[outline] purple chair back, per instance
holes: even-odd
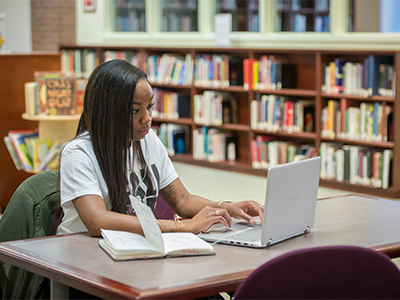
[[[156,206],[154,210],[154,214],[157,219],[173,219],[175,213],[172,208],[169,207],[169,206],[161,196],[158,196]]]
[[[386,255],[366,248],[351,246],[327,246],[298,250],[280,256],[266,263],[254,271],[239,287],[235,293],[234,300],[247,299],[400,299],[400,271],[390,260]]]

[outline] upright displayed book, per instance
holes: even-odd
[[[215,254],[212,245],[204,241],[192,233],[174,232],[162,233],[153,213],[149,207],[130,195],[129,197],[133,208],[138,218],[145,236],[129,232],[108,230],[101,229],[103,239],[99,241],[99,246],[114,260],[129,260],[155,258],[203,255],[211,255]]]
[[[38,84],[39,114],[52,115],[72,115],[76,113],[75,108],[76,103],[75,94],[75,82],[74,78],[65,76],[64,72],[58,71],[50,72],[46,72],[35,72],[35,80]]]

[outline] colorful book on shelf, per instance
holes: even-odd
[[[38,101],[38,110],[37,108],[38,113],[47,114],[49,113],[46,111],[47,105],[47,91],[46,80],[49,78],[64,78],[67,74],[63,71],[35,71],[34,74],[35,82],[39,83],[38,84],[38,97],[37,95]],[[64,67],[69,69],[67,70],[73,70],[73,63],[71,67],[69,60],[66,63],[66,67]],[[69,50],[68,51],[68,58],[69,58],[70,53],[71,54]],[[73,62],[73,57],[72,60]]]
[[[84,93],[86,88],[87,80],[85,79],[76,79],[75,82],[74,91],[75,89],[75,113],[77,114],[81,114],[83,111]]]
[[[37,115],[38,113],[39,102],[38,95],[38,83],[36,82],[27,82],[24,84],[25,104],[25,113],[29,115]]]
[[[4,139],[7,149],[17,170],[23,170],[23,166],[21,161],[19,158],[15,148],[14,148],[10,139],[8,136],[5,136]]]
[[[380,72],[379,67],[380,64],[388,64],[393,65],[393,56],[373,55],[369,55],[368,60],[368,73],[367,84],[368,96],[376,95],[380,95],[379,94]]]
[[[242,86],[243,84],[243,63],[242,59],[234,57],[230,57],[232,58],[229,58],[229,85],[232,86]]]
[[[253,63],[258,60],[254,59],[251,59],[247,58],[243,60],[243,86],[245,90],[253,90]]]
[[[48,152],[37,167],[37,171],[42,171],[49,170],[57,168],[59,164],[59,160],[58,158],[61,152],[64,147],[68,142],[68,140],[58,140],[53,143]]]
[[[49,138],[45,139],[40,139],[36,137],[32,137],[34,138],[27,138],[25,139],[25,143],[27,147],[32,158],[33,170],[37,172],[39,166],[41,162],[47,154],[49,150],[51,145],[51,141]]]
[[[143,230],[144,236],[137,234],[128,232],[108,230],[101,229],[103,239],[99,240],[99,246],[114,260],[129,260],[155,258],[177,257],[184,256],[213,255],[215,252],[212,245],[204,241],[192,233],[182,232],[176,232],[162,233],[153,213],[149,207],[130,195],[129,197],[133,208],[138,218]]]
[[[43,104],[41,111],[49,115],[73,115],[76,113],[75,109],[76,105],[75,92],[75,78],[60,78],[47,78],[45,82],[46,88],[46,102],[40,104]]]
[[[235,98],[226,98],[222,100],[222,123],[225,124],[237,124],[238,122],[238,104]]]
[[[252,166],[253,169],[261,169],[261,158],[259,155],[259,146],[257,140],[252,140],[250,143],[251,158]]]
[[[315,106],[315,101],[313,100],[299,100],[294,103],[294,126],[293,131],[296,132],[313,132],[313,126],[312,126],[314,114],[310,115],[310,111],[313,111]],[[307,126],[307,122],[309,123]]]
[[[169,155],[172,156],[176,154],[183,154],[187,151],[188,147],[187,144],[189,140],[189,130],[188,126],[184,125],[174,124],[169,123],[166,128],[167,132],[167,146],[166,144],[167,150]]]
[[[260,89],[259,82],[259,74],[260,62],[257,60],[253,62],[252,69],[253,74],[252,76],[253,80],[253,84],[252,85],[254,90],[258,90]]]
[[[33,170],[33,162],[28,148],[25,142],[26,137],[27,138],[37,138],[38,134],[37,129],[29,129],[25,130],[11,130],[8,132],[8,136],[22,164],[23,169],[26,170]]]
[[[72,115],[76,113],[75,108],[76,103],[75,94],[75,79],[71,77],[66,77],[64,72],[58,71],[51,72],[43,71],[35,72],[35,80],[38,84],[39,113],[49,115]]]
[[[393,150],[389,149],[385,149],[384,151],[383,149],[383,158],[382,177],[382,188],[387,189],[390,185],[391,187],[391,178],[390,174],[391,168],[391,162],[393,155]]]

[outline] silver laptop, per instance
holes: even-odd
[[[254,225],[242,220],[236,220],[230,229],[220,224],[215,224],[205,233],[197,235],[207,241],[235,245],[260,248],[266,247],[290,238],[298,236],[309,232],[314,225],[320,170],[320,157],[316,157],[300,161],[289,163],[272,167],[268,169],[266,198],[265,199],[264,220],[263,225],[259,222]]]

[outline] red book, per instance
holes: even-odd
[[[245,90],[252,90],[253,88],[253,63],[258,60],[257,59],[253,59],[247,58],[243,60],[243,86]]]
[[[257,147],[258,149],[258,146],[256,140],[252,140],[250,143],[251,152],[252,166],[253,169],[260,169],[261,167],[260,159],[258,156],[259,153]]]

